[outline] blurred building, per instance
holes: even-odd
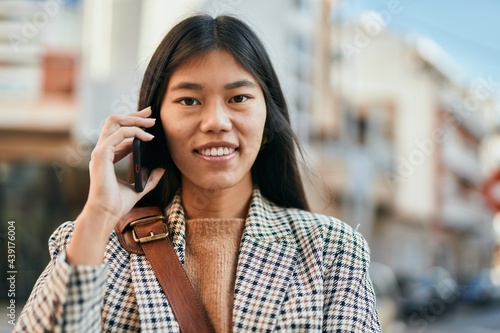
[[[358,228],[370,242],[373,260],[387,264],[399,275],[419,276],[432,266],[444,267],[456,276],[468,275],[491,265],[492,237],[492,217],[485,206],[480,190],[483,177],[478,151],[480,142],[486,133],[484,123],[485,115],[490,114],[495,105],[486,80],[480,78],[468,84],[462,83],[458,70],[447,56],[432,42],[418,37],[406,38],[384,30],[385,22],[376,13],[367,13],[356,22],[344,23],[339,18],[324,22],[317,39],[329,35],[327,50],[329,55],[315,73],[315,86],[327,85],[327,92],[316,89],[317,98],[312,98],[311,141],[317,166],[321,169],[334,198],[324,210],[336,213],[353,226]],[[329,81],[324,81],[327,69]]]
[[[70,141],[70,134],[77,116],[76,81],[79,46],[75,41],[79,33],[79,27],[74,8],[68,4],[63,6],[56,2],[24,1],[1,1],[0,6],[0,95],[0,160],[7,161],[23,159],[27,157],[49,161],[64,160],[64,148]],[[61,31],[60,26],[66,27]]]
[[[82,161],[79,149],[72,138],[72,132],[80,114],[78,83],[81,47],[79,43],[81,30],[79,8],[76,1],[26,1],[0,1],[0,220],[0,240],[4,240],[2,236],[6,234],[6,221],[16,221],[16,267],[18,271],[16,297],[21,302],[27,297],[36,279],[49,260],[47,240],[52,231],[62,222],[75,217],[75,207],[82,204],[83,195],[75,195],[77,191],[86,191],[88,181],[81,182],[81,173],[75,167]],[[2,280],[7,270],[6,256],[0,260]]]

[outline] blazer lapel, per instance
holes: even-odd
[[[167,218],[167,224],[170,236],[170,238],[180,260],[183,267],[185,263],[185,224],[184,209],[181,200],[180,191],[174,198],[172,202],[165,211],[165,215]]]
[[[169,303],[152,269],[144,256],[139,256],[131,253],[131,273],[139,312],[141,328],[141,332],[179,332],[179,327],[176,321]],[[172,203],[166,210],[167,221],[170,237],[182,265],[184,265],[185,241],[185,224],[183,206],[182,208],[180,196],[176,195]]]
[[[241,243],[235,285],[235,295],[233,313],[234,331],[273,331],[276,325],[277,315],[285,298],[288,287],[291,282],[297,257],[297,245],[292,241],[290,228],[287,216],[279,216],[273,212],[273,208],[261,195],[259,190],[255,188]]]

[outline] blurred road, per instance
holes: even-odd
[[[437,317],[427,316],[431,320],[425,321],[421,319],[407,325],[407,329],[405,333],[500,333],[500,303],[489,306],[481,306],[473,307],[457,306],[450,312]]]

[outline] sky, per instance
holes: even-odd
[[[500,97],[500,0],[349,0],[342,0],[340,10],[341,16],[347,19],[351,18],[364,11],[369,10],[379,11],[388,9],[391,2],[398,4],[401,9],[400,13],[392,16],[387,29],[403,33],[415,33],[434,40],[459,66],[463,72],[464,78],[471,79],[481,77],[488,79],[496,83],[496,95]]]

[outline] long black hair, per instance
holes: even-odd
[[[138,106],[139,110],[151,105],[153,112],[151,116],[157,119],[156,124],[148,130],[156,138],[147,145],[142,157],[148,167],[165,166],[166,172],[158,186],[141,201],[140,205],[167,205],[181,186],[181,173],[174,163],[168,151],[160,113],[163,98],[171,75],[181,65],[193,57],[203,55],[215,50],[223,50],[231,54],[241,66],[251,73],[261,86],[266,103],[267,113],[264,132],[265,144],[259,152],[251,171],[253,182],[265,197],[280,206],[308,209],[303,185],[299,171],[295,148],[301,149],[298,140],[291,127],[288,109],[279,81],[268,55],[261,41],[248,25],[235,17],[223,15],[215,18],[204,14],[199,14],[188,18],[174,26],[161,42],[152,57],[146,70],[141,86]]]

